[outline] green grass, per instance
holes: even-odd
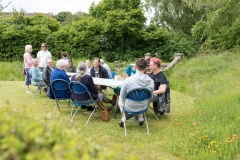
[[[61,112],[57,111],[57,116],[52,116],[53,110],[55,106],[55,102],[51,101],[45,106],[46,98],[44,95],[39,95],[34,99],[29,95],[25,93],[24,81],[1,81],[0,90],[5,92],[0,92],[1,98],[0,107],[10,106],[15,110],[24,112],[29,115],[30,114],[38,120],[43,118],[50,122],[57,123],[61,128],[76,129],[82,135],[92,139],[92,141],[100,145],[106,152],[115,148],[117,148],[126,155],[137,155],[139,159],[217,159],[240,159],[240,144],[239,139],[240,133],[240,129],[239,125],[240,119],[239,105],[240,101],[240,83],[239,79],[240,69],[239,65],[240,57],[240,50],[222,53],[217,55],[203,55],[187,60],[186,59],[179,63],[173,68],[165,73],[170,81],[171,91],[171,113],[162,116],[158,122],[152,114],[150,109],[147,115],[150,131],[150,135],[146,135],[146,128],[135,123],[127,123],[129,136],[124,137],[124,130],[117,125],[120,118],[120,114],[117,115],[117,119],[113,119],[113,110],[110,114],[111,119],[108,123],[101,122],[99,115],[93,117],[86,127],[85,123],[87,119],[80,111],[76,116],[73,123],[70,122],[70,109],[64,108]],[[107,63],[121,74],[129,62],[122,63],[112,62],[114,63]],[[7,75],[8,64],[3,64],[6,65],[3,74]],[[35,88],[31,85],[31,89]],[[66,103],[61,104],[66,106]]]
[[[162,116],[158,122],[149,110],[147,114],[148,122],[149,122],[150,134],[147,134],[145,125],[141,126],[134,122],[129,123],[127,124],[129,136],[124,136],[124,129],[118,126],[118,122],[120,119],[120,114],[117,115],[117,119],[113,119],[113,111],[110,112],[110,121],[106,123],[101,121],[99,115],[95,115],[90,121],[88,125],[85,125],[87,118],[80,112],[76,115],[73,123],[70,122],[70,108],[65,108],[60,111],[62,112],[57,111],[57,116],[52,116],[55,105],[55,101],[50,101],[45,105],[47,98],[43,95],[37,95],[33,100],[31,95],[25,93],[25,85],[23,81],[2,81],[0,84],[0,90],[2,90],[1,97],[0,108],[7,106],[12,107],[16,111],[22,112],[33,117],[37,120],[46,119],[46,122],[52,123],[53,122],[58,124],[61,128],[76,129],[80,135],[90,138],[96,143],[101,145],[104,149],[107,152],[115,148],[120,148],[119,150],[126,155],[137,155],[139,159],[178,159],[169,152],[166,151],[169,145],[165,138],[167,133],[166,130],[171,123],[175,116],[181,112],[185,113],[185,109],[190,107],[192,105],[193,99],[189,97],[184,97],[184,99],[191,103],[188,107],[182,108],[177,103],[185,103],[182,101],[174,101],[183,98],[183,95],[177,92],[172,92],[173,101],[172,104],[172,113]],[[32,85],[30,90],[34,91],[35,89]],[[60,104],[66,106],[66,101]]]
[[[170,77],[172,90],[177,90],[181,92],[194,97],[194,112],[187,114],[177,116],[175,120],[170,127],[170,131],[174,136],[169,142],[173,145],[169,148],[175,156],[179,156],[185,159],[240,159],[240,150],[239,152],[240,143],[238,138],[240,135],[240,129],[239,125],[240,119],[239,104],[240,100],[239,96],[240,90],[239,72],[240,74],[239,64],[240,56],[238,51],[236,52],[227,52],[217,55],[207,55],[193,58],[189,61],[183,61],[168,73]]]

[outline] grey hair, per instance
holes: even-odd
[[[38,59],[34,58],[30,61],[33,63],[37,61],[37,60]]]
[[[65,65],[66,67],[68,64],[68,60],[61,59],[57,61],[56,66],[58,68],[60,68]]]
[[[86,60],[86,63],[89,63],[90,61],[91,60]]]
[[[79,62],[78,67],[77,65],[78,72],[76,76],[76,80],[78,81],[82,80],[80,79],[86,75],[86,69],[87,67],[85,63],[83,62]]]
[[[103,64],[104,64],[104,60],[102,59],[100,59],[100,63]]]
[[[32,45],[26,45],[25,48],[25,52],[30,51],[28,50],[32,49]]]

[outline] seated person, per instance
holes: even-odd
[[[46,64],[47,62],[47,66],[48,67],[44,68],[43,73],[43,80],[49,87],[50,83],[50,76],[53,70],[54,70],[53,63],[52,59],[51,58],[47,59],[47,60]]]
[[[123,105],[125,100],[125,106],[124,104],[125,109],[133,112],[137,112],[148,108],[148,105],[149,101],[147,100],[140,102],[133,101],[129,99],[125,99],[127,92],[132,89],[138,87],[144,87],[150,89],[152,92],[154,89],[154,83],[152,79],[146,74],[144,74],[147,67],[147,61],[143,58],[139,58],[136,62],[136,74],[135,74],[132,76],[125,79],[124,81],[120,92],[119,101],[118,101],[121,112],[123,112]],[[138,116],[139,125],[142,125],[144,122],[143,116],[144,115],[140,114]],[[124,114],[122,118],[122,119],[119,123],[120,127],[124,126],[123,125],[123,123],[126,119]]]
[[[128,65],[128,66],[125,71],[125,72],[127,75],[127,77],[129,77],[135,74],[136,74],[136,69],[135,64],[132,64]]]
[[[68,61],[63,59],[61,59],[57,61],[56,65],[56,69],[53,70],[50,77],[50,84],[56,79],[60,79],[64,80],[69,83],[70,81],[69,77],[68,76],[65,71],[66,71],[68,63]],[[71,93],[70,90],[66,90],[66,92],[60,94],[59,97],[69,98],[71,97]],[[54,98],[53,94],[51,89],[50,88],[49,96],[50,98]]]
[[[63,52],[61,53],[62,59],[67,60],[68,58],[68,53],[67,52]]]
[[[68,61],[68,67],[66,71],[67,72],[76,73],[76,68],[73,64],[72,61],[73,60],[69,58],[67,59]]]
[[[38,60],[36,59],[32,59],[32,66],[30,70],[29,71],[30,74],[32,78],[31,77],[31,82],[33,85],[44,86],[46,85],[43,80],[42,73],[38,67]]]
[[[94,66],[92,67],[90,71],[90,75],[93,77],[106,78],[106,79],[110,78],[108,76],[108,74],[105,68],[100,65],[100,59],[98,58],[94,58]],[[99,90],[106,89],[106,86],[104,86],[96,85],[97,89]]]
[[[100,59],[100,65],[106,69],[108,74],[109,79],[112,79],[113,78],[112,75],[110,68],[104,61],[103,59]]]
[[[91,64],[89,60],[86,60],[87,72],[88,75],[90,75],[90,69],[92,68]]]
[[[84,62],[80,62],[78,65],[78,72],[76,75],[72,76],[71,81],[78,81],[85,85],[88,89],[90,93],[93,100],[97,100],[99,99],[101,101],[98,101],[99,106],[104,110],[105,108],[103,104],[100,102],[102,101],[105,103],[109,103],[112,105],[108,108],[108,112],[109,111],[115,106],[117,97],[115,96],[117,95],[113,95],[112,100],[108,99],[104,94],[98,93],[98,91],[96,87],[93,82],[93,78],[90,76],[86,74],[87,70],[87,67],[85,63]],[[91,101],[90,97],[87,93],[85,94],[81,94],[81,95],[74,93],[72,93],[71,96],[72,99],[83,100],[89,100]]]
[[[150,59],[150,66],[151,72],[149,76],[150,76],[152,80],[153,78],[154,84],[153,100],[152,98],[154,111],[155,113],[159,113],[163,115],[165,111],[164,108],[164,106],[162,104],[162,95],[165,95],[166,90],[168,82],[166,77],[160,69],[161,61],[161,60],[155,57],[154,57]]]

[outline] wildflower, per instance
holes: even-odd
[[[232,139],[230,139],[226,140],[227,143],[231,143],[232,141]]]
[[[195,122],[193,122],[192,125],[194,126],[198,123]]]
[[[211,151],[212,154],[215,154],[216,152],[216,150]]]

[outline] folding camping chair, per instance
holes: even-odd
[[[168,80],[165,93],[158,95],[158,100],[157,102],[153,102],[153,107],[149,107],[153,110],[153,113],[156,119],[159,121],[159,119],[160,115],[164,115],[166,113],[170,113],[170,84]]]

